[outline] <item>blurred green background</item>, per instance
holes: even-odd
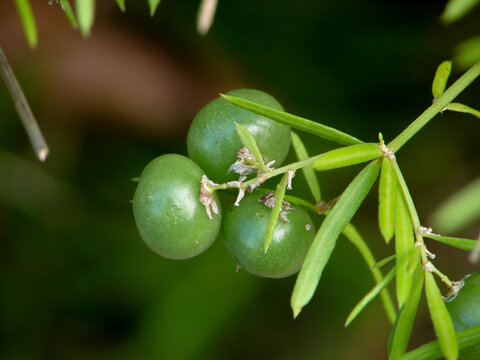
[[[341,238],[313,299],[297,320],[292,320],[289,302],[295,276],[281,280],[260,279],[241,271],[237,272],[220,239],[203,255],[187,261],[170,261],[157,256],[144,245],[136,230],[130,203],[135,187],[134,179],[154,157],[171,152],[186,154],[186,132],[195,112],[219,93],[241,87],[259,88],[273,94],[290,112],[336,127],[367,141],[376,141],[379,130],[388,142],[432,103],[431,84],[437,64],[454,56],[456,45],[479,32],[480,8],[460,22],[446,28],[437,21],[446,3],[439,1],[330,0],[321,2],[302,0],[220,1],[211,33],[202,38],[195,32],[198,1],[162,1],[154,18],[149,17],[146,1],[126,1],[127,12],[122,14],[112,1],[98,2],[95,23],[90,38],[85,40],[69,26],[58,5],[42,1],[32,1],[39,29],[39,49],[28,50],[13,2],[0,3],[0,42],[32,106],[52,151],[45,164],[36,161],[5,86],[0,83],[0,359],[385,359],[390,326],[377,299],[348,329],[342,326],[351,308],[374,285],[368,270],[352,245]],[[436,118],[397,154],[424,225],[430,226],[429,217],[444,199],[480,175],[480,121],[470,116],[447,113]],[[392,253],[392,246],[385,246],[376,225],[376,195],[370,194],[354,221],[379,260]],[[437,266],[455,280],[479,268],[467,262],[467,253],[429,242],[429,249],[437,254]],[[339,195],[360,167],[322,173],[318,175],[326,201]],[[411,345],[416,346],[435,338],[422,302]],[[458,99],[473,107],[480,108],[480,81],[475,82]],[[312,155],[335,145],[302,133]],[[477,238],[479,221],[455,235]],[[309,196],[300,174],[294,181],[294,193]],[[454,63],[453,79],[462,72]],[[226,197],[224,207],[232,200]]]

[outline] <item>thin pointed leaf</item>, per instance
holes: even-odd
[[[228,101],[238,106],[260,115],[264,116],[281,123],[292,127],[318,136],[328,140],[334,141],[341,144],[350,145],[363,143],[362,141],[350,135],[333,128],[321,124],[307,119],[290,114],[286,112],[275,109],[241,98],[221,94],[222,97]]]
[[[337,238],[356,212],[371,188],[379,174],[380,165],[376,160],[365,167],[355,178],[345,190],[334,207],[324,220],[307,254],[299,274],[292,294],[291,305],[293,311],[294,317],[298,316],[302,308],[309,302],[313,295],[317,286],[324,268],[326,265],[336,244]]]
[[[396,211],[395,218],[395,249],[396,253],[397,275],[396,284],[398,305],[400,309],[404,304],[408,296],[408,293],[411,287],[412,277],[407,273],[409,255],[413,252],[414,246],[414,236],[412,223],[410,218],[410,214],[404,197],[401,188],[397,185]]]
[[[403,356],[397,360],[434,360],[442,357],[442,351],[438,340],[435,340],[423,345],[418,348],[407,353]],[[472,327],[456,333],[458,344],[459,349],[463,349],[479,343],[480,343],[480,325]]]
[[[444,24],[450,24],[459,20],[471,11],[475,6],[479,4],[479,0],[449,0],[440,18]]]
[[[208,32],[213,22],[217,6],[218,0],[202,0],[199,9],[197,17],[197,30],[200,35],[206,35]]]
[[[284,197],[286,189],[288,176],[289,175],[285,174],[280,182],[277,186],[274,195],[275,199],[275,203],[273,207],[270,215],[265,237],[264,242],[264,250],[266,254],[272,241],[272,240],[276,224],[280,213],[282,209],[282,204]]]
[[[382,162],[382,164],[379,185],[379,203],[378,218],[380,231],[387,244],[389,243],[394,233],[395,215],[395,211],[397,182],[394,168],[391,162],[386,157]]]
[[[434,98],[437,98],[441,96],[445,90],[448,79],[451,73],[452,65],[452,61],[443,61],[437,68],[435,76],[432,85],[432,93]]]
[[[160,4],[161,0],[148,0],[148,2],[150,10],[150,16],[153,17],[159,4]]]
[[[480,178],[470,183],[445,201],[435,212],[433,215],[433,222],[436,228],[438,228],[440,232],[450,233],[458,230],[470,224],[480,217],[480,189]]]
[[[68,0],[59,0],[60,5],[66,17],[70,23],[73,28],[76,29],[78,25],[77,22],[75,15],[73,12],[73,11]]]
[[[89,37],[91,29],[93,25],[95,13],[95,0],[76,0],[76,12],[78,20],[78,24],[81,32],[84,37]]]
[[[447,110],[464,113],[470,114],[478,118],[480,118],[480,111],[479,111],[468,106],[460,103],[451,103],[446,106]]]
[[[422,235],[425,237],[430,238],[445,244],[467,251],[473,251],[477,245],[477,244],[479,240],[474,240],[455,237],[451,237],[443,236],[436,234],[431,234],[427,233]]]
[[[310,166],[302,167],[302,171],[305,177],[308,186],[311,192],[316,203],[318,203],[321,199],[321,193],[319,184],[316,175],[314,171]],[[309,155],[302,141],[298,135],[292,131],[291,136],[292,145],[297,156],[298,160],[304,160],[309,158]]]
[[[425,275],[425,288],[428,306],[435,331],[443,354],[447,360],[458,359],[458,348],[457,341],[452,321],[449,314],[433,275],[430,271],[424,271]]]
[[[375,263],[375,260],[367,244],[355,227],[350,223],[343,229],[342,233],[357,249],[360,253],[369,268],[374,279],[377,284],[383,280],[383,274],[379,269],[374,267]],[[391,297],[387,288],[384,288],[380,294],[383,306],[388,318],[392,324],[395,320],[396,316],[396,310]]]
[[[242,125],[235,122],[236,131],[243,145],[253,154],[263,170],[267,169],[264,163],[263,158],[254,138],[247,128]]]
[[[17,8],[27,41],[29,46],[33,49],[37,46],[38,40],[37,30],[34,16],[30,5],[29,0],[15,0],[15,4]]]
[[[401,309],[395,323],[390,336],[388,344],[389,352],[389,359],[393,360],[397,359],[406,352],[413,326],[424,283],[424,277],[421,268],[417,265],[417,270],[413,277],[412,286],[409,292],[409,295],[404,305]]]
[[[383,153],[377,144],[369,143],[364,144],[358,144],[340,148],[329,151],[318,156],[312,166],[316,170],[320,171],[333,169],[357,164],[375,159],[383,156]]]
[[[372,266],[371,269],[378,268],[380,268],[384,266],[396,258],[396,256],[397,255],[393,254],[379,261]]]
[[[360,313],[365,307],[367,305],[389,284],[395,275],[395,266],[387,274],[380,283],[379,283],[369,292],[365,295],[349,314],[345,323],[345,327],[347,327]]]
[[[125,0],[116,0],[116,2],[122,12],[125,12],[126,9],[125,4]]]

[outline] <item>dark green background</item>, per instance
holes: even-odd
[[[4,84],[0,85],[0,359],[385,359],[390,326],[377,299],[349,328],[342,327],[348,312],[373,285],[370,273],[352,246],[341,238],[313,299],[297,320],[292,320],[289,300],[295,277],[279,280],[260,279],[236,269],[220,239],[203,255],[187,261],[168,261],[151,252],[142,242],[136,230],[130,203],[136,185],[130,179],[139,175],[144,166],[155,157],[168,152],[186,153],[185,141],[189,122],[201,105],[193,104],[187,93],[175,106],[188,109],[174,132],[152,132],[133,122],[129,125],[98,110],[108,99],[108,93],[98,93],[98,106],[77,112],[75,121],[64,121],[62,113],[46,118],[45,102],[61,101],[75,84],[65,84],[64,93],[48,94],[41,63],[56,67],[56,57],[42,50],[42,43],[56,40],[40,36],[39,49],[31,54],[23,39],[7,48],[9,30],[21,28],[17,20],[0,25],[0,39],[51,145],[51,155],[44,165],[35,160]],[[122,29],[142,45],[164,49],[191,75],[194,88],[203,90],[204,103],[233,86],[258,88],[273,94],[288,111],[334,126],[366,141],[375,141],[380,130],[388,142],[431,104],[431,82],[437,65],[454,54],[455,45],[477,33],[480,13],[478,9],[463,21],[446,28],[437,21],[445,3],[440,1],[296,1],[278,0],[220,1],[214,25],[207,37],[199,37],[194,30],[198,2],[163,0],[154,19],[149,19],[146,3],[127,0],[127,13],[122,15],[113,3],[99,6],[92,39],[100,25]],[[429,214],[449,195],[479,175],[480,121],[472,117],[448,113],[438,117],[397,154],[424,225],[428,225]],[[376,225],[376,197],[372,193],[354,221],[380,260],[392,252],[392,246],[385,246]],[[455,280],[476,269],[467,263],[466,253],[431,243],[428,248],[439,255],[435,264]],[[323,193],[326,200],[337,196],[361,167],[319,174]],[[417,346],[435,337],[422,302],[412,343]],[[479,109],[480,82],[476,82],[461,97],[461,101]],[[335,145],[307,135],[303,137],[313,155]],[[294,181],[294,193],[309,196],[300,174]],[[478,223],[458,236],[476,237]],[[78,39],[80,35],[66,26],[60,30]],[[92,72],[105,71],[93,61]],[[63,18],[58,10],[53,17]]]

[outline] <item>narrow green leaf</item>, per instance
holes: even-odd
[[[95,0],[76,0],[76,12],[78,20],[79,27],[81,32],[84,37],[89,37],[91,29],[93,25],[95,13]]]
[[[293,311],[294,317],[298,316],[302,308],[309,302],[313,295],[317,286],[324,268],[327,263],[336,244],[337,238],[356,212],[374,183],[379,173],[380,165],[376,160],[365,167],[355,178],[345,190],[334,207],[324,220],[307,254],[297,279],[293,292],[291,300],[291,306]]]
[[[449,314],[433,275],[430,271],[424,271],[425,275],[425,288],[428,306],[432,320],[433,325],[443,354],[447,360],[458,359],[458,348],[457,341],[452,321]]]
[[[403,356],[397,360],[434,360],[442,357],[442,351],[438,340],[434,340],[416,349],[409,352]],[[480,325],[472,327],[456,333],[458,344],[459,349],[463,349],[479,343],[480,343]]]
[[[397,255],[393,254],[381,260],[376,263],[371,267],[372,269],[376,268],[380,268],[384,266],[396,258],[396,256]]]
[[[125,4],[125,0],[116,0],[117,5],[118,5],[122,12],[125,12],[126,9]]]
[[[389,352],[389,359],[393,360],[396,359],[405,353],[407,348],[413,327],[415,318],[423,287],[424,281],[424,276],[420,266],[417,266],[417,269],[413,277],[412,286],[411,286],[407,300],[401,309],[391,333],[388,344]]]
[[[397,185],[396,211],[395,218],[395,244],[397,271],[396,285],[398,305],[400,309],[404,304],[408,296],[408,293],[411,287],[412,278],[407,272],[409,256],[414,251],[414,233],[409,211],[404,197],[401,188]]]
[[[235,122],[236,130],[239,137],[243,145],[253,154],[263,170],[266,170],[266,167],[263,158],[254,138],[247,128],[242,125]]]
[[[440,232],[451,233],[463,228],[472,223],[477,219],[480,218],[480,196],[480,177],[464,187],[459,191],[455,193],[442,204],[440,206],[433,215],[433,223]]]
[[[371,270],[371,273],[376,283],[380,283],[383,279],[383,275],[381,271],[377,268],[375,268],[375,260],[372,253],[367,244],[355,227],[350,223],[345,226],[342,233],[357,249],[365,261],[367,265]],[[387,288],[384,288],[380,294],[383,306],[388,318],[392,324],[395,320],[396,316],[396,310],[391,297]]]
[[[455,237],[449,237],[436,234],[426,233],[422,236],[433,239],[442,243],[467,251],[473,251],[477,245],[478,241],[479,240],[473,240]]]
[[[220,94],[226,100],[238,106],[260,115],[264,116],[281,123],[292,127],[338,143],[346,145],[350,145],[363,143],[362,141],[350,135],[333,128],[321,124],[307,119],[290,114],[286,112],[275,109],[241,98]]]
[[[311,192],[316,203],[317,203],[321,200],[321,196],[320,187],[316,175],[314,171],[311,167],[303,167],[302,171],[304,175],[308,186]],[[309,155],[302,141],[298,135],[292,131],[291,134],[292,145],[297,156],[298,160],[304,160],[309,158]]]
[[[437,68],[435,76],[432,85],[432,93],[434,98],[437,98],[442,95],[445,90],[448,79],[451,73],[452,65],[452,61],[443,61]]]
[[[380,283],[377,284],[372,290],[368,292],[354,308],[349,314],[345,323],[345,328],[349,325],[365,307],[367,305],[389,284],[395,275],[395,267],[393,267],[387,274]]]
[[[375,159],[383,156],[383,153],[377,144],[369,143],[359,144],[340,148],[329,151],[318,156],[313,164],[313,168],[320,171],[333,169],[357,164]]]
[[[378,218],[380,231],[387,244],[388,244],[393,236],[394,231],[396,202],[397,182],[394,168],[391,162],[386,157],[382,162],[382,164],[379,185],[379,203]]]
[[[479,4],[479,0],[449,0],[440,18],[444,24],[450,24],[459,20],[471,11],[475,6]]]
[[[160,4],[161,0],[148,0],[148,2],[150,10],[150,16],[153,17],[159,4]]]
[[[480,111],[479,111],[468,106],[460,103],[451,103],[446,106],[447,110],[464,113],[470,114],[478,118],[480,118]]]
[[[30,5],[29,0],[15,0],[15,4],[17,8],[25,35],[29,46],[33,49],[37,46],[38,40],[37,30],[36,25],[35,19]]]
[[[73,11],[68,0],[59,0],[60,5],[66,17],[70,23],[73,28],[76,29],[78,25],[77,22],[75,15],[73,12]]]
[[[276,224],[280,213],[282,209],[282,204],[284,196],[286,190],[288,175],[284,174],[281,181],[277,186],[274,195],[275,199],[275,203],[270,215],[265,237],[264,244],[264,250],[266,254],[272,241],[272,240]]]

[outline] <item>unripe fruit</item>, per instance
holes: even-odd
[[[188,158],[175,154],[167,154],[156,158],[148,164],[142,173],[133,200],[133,211],[138,230],[145,243],[155,252],[167,258],[174,259],[186,259],[197,255],[204,251],[213,243],[217,236],[221,225],[221,214],[212,214],[212,220],[207,215],[205,207],[199,200],[200,182],[204,173],[200,167]],[[219,208],[220,206],[218,198],[214,195]]]
[[[274,166],[278,167],[284,160],[288,152],[290,144],[290,127],[243,109],[230,103],[221,97],[218,97],[202,108],[196,116],[190,127],[187,138],[188,156],[195,161],[206,173],[209,178],[217,183],[221,183],[238,179],[238,174],[231,173],[227,175],[229,168],[237,159],[236,153],[243,146],[236,132],[235,122],[245,126],[253,136],[262,154],[270,161],[275,160]],[[279,110],[283,110],[282,106],[271,96],[259,90],[247,89],[239,89],[226,93],[229,95],[244,98]]]
[[[298,272],[315,235],[312,219],[304,209],[289,210],[286,215],[288,223],[278,219],[275,228],[271,244],[266,254],[264,250],[264,239],[269,220],[271,210],[258,200],[263,194],[259,192],[255,192],[248,195],[240,202],[240,206],[233,206],[226,211],[224,218],[222,229],[226,246],[230,253],[241,267],[253,274],[264,277],[275,278],[282,278]]]
[[[463,286],[452,300],[448,301],[446,305],[452,319],[456,331],[460,331],[475,326],[480,325],[480,273],[476,273],[465,277]],[[460,350],[460,358],[464,360],[480,360],[480,344],[477,344]]]

